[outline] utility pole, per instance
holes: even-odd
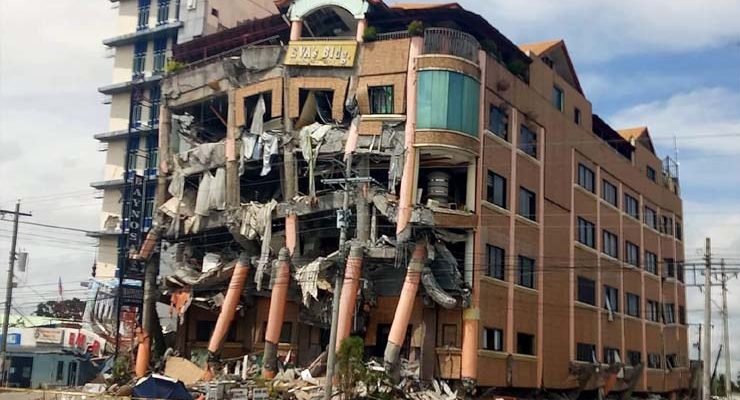
[[[710,384],[711,376],[711,372],[710,368],[711,362],[711,315],[712,311],[711,294],[711,272],[712,268],[711,253],[711,242],[710,238],[706,238],[705,245],[705,273],[704,293],[705,297],[704,312],[704,342],[702,347],[703,353],[702,359],[703,365],[702,398],[705,400],[710,400],[711,394]]]
[[[351,177],[352,171],[353,154],[349,153],[346,158],[345,165],[345,177],[338,179],[326,179],[322,180],[323,183],[328,184],[344,183],[343,206],[337,220],[340,230],[339,246],[340,256],[340,261],[335,280],[334,292],[332,306],[332,316],[330,334],[330,338],[327,351],[327,369],[325,387],[324,399],[328,400],[332,398],[334,369],[336,361],[336,347],[340,299],[344,278],[344,272],[346,264],[347,254],[346,246],[347,234],[347,230],[350,218],[349,207],[350,185],[356,183],[369,182],[373,179],[369,177]]]
[[[728,309],[727,300],[727,276],[725,270],[725,260],[721,259],[721,277],[722,299],[723,334],[723,345],[725,352],[725,377],[724,381],[725,387],[725,397],[729,399],[731,396],[732,379],[731,362],[731,355],[729,343]]]
[[[4,317],[2,328],[2,340],[0,344],[0,351],[1,355],[0,364],[0,371],[3,384],[6,382],[7,358],[7,342],[12,296],[14,269],[16,257],[16,250],[19,221],[19,216],[33,216],[29,213],[20,213],[20,200],[18,200],[14,211],[4,210],[0,210],[0,214],[14,214],[13,233],[11,243],[9,262],[8,272],[6,284],[6,295]]]

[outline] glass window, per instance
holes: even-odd
[[[574,108],[574,123],[580,125],[581,123],[581,111],[578,107]]]
[[[368,87],[368,93],[370,105],[370,114],[393,114],[394,110],[394,94],[392,85],[385,86]]]
[[[679,311],[679,323],[683,325],[686,325],[686,310],[685,306],[680,306],[678,307]]]
[[[657,178],[655,169],[649,166],[647,166],[646,171],[647,178],[654,182],[656,182]]]
[[[648,368],[655,369],[661,369],[662,367],[661,358],[660,354],[656,353],[648,353]]]
[[[646,250],[645,255],[645,270],[653,274],[657,274],[657,256],[656,254]]]
[[[608,285],[604,285],[604,308],[611,312],[619,312],[619,290],[616,288]]]
[[[486,350],[499,351],[503,351],[504,344],[503,339],[503,330],[496,328],[484,328],[483,343],[483,348]]]
[[[134,46],[134,52],[132,74],[134,78],[142,76],[144,73],[146,61],[146,57],[148,44],[146,41],[137,41]]]
[[[516,348],[517,354],[531,355],[535,355],[535,340],[534,335],[525,333],[517,332],[517,341]]]
[[[170,2],[169,0],[158,0],[158,5],[157,24],[159,25],[163,24],[167,22],[169,18],[169,14]]]
[[[674,303],[664,303],[663,306],[663,319],[665,324],[672,324],[676,323],[675,312],[675,307]]]
[[[640,252],[639,248],[640,247],[626,240],[625,245],[625,260],[627,263],[636,267],[639,267],[640,264],[639,259]]]
[[[160,73],[164,71],[166,63],[167,42],[167,38],[159,38],[154,41],[153,60],[153,72]]]
[[[591,222],[583,218],[579,217],[578,220],[578,240],[579,242],[592,248],[595,248],[596,245],[595,240],[595,225]]]
[[[590,192],[595,193],[595,176],[593,171],[589,168],[584,165],[579,163],[578,168],[578,184],[582,187]]]
[[[639,204],[638,200],[630,195],[625,193],[624,198],[624,211],[629,215],[634,218],[639,220],[640,216],[639,209]]]
[[[644,208],[644,218],[645,224],[649,227],[653,229],[657,229],[657,215],[654,209],[646,206]]]
[[[524,217],[533,221],[537,221],[536,208],[536,196],[534,192],[528,190],[523,187],[520,187],[519,198],[519,207],[518,214]]]
[[[508,140],[508,116],[505,111],[501,108],[493,105],[491,105],[489,115],[489,125],[488,127],[489,131],[504,139],[504,140]]]
[[[646,303],[647,310],[646,311],[646,318],[650,321],[655,322],[659,322],[659,304],[657,301],[651,300],[648,299]]]
[[[608,181],[603,179],[602,184],[602,198],[607,202],[613,206],[618,208],[618,200],[617,187]]]
[[[603,235],[602,252],[605,254],[615,258],[619,258],[619,253],[618,236],[606,230],[603,230]]]
[[[666,367],[670,369],[673,369],[679,367],[678,358],[677,354],[673,353],[671,354],[667,354],[666,357]]]
[[[496,246],[487,245],[488,260],[487,271],[487,275],[494,278],[501,280],[505,280],[505,250]]]
[[[522,124],[520,127],[520,134],[518,147],[524,152],[532,157],[537,158],[537,134],[526,126]]]
[[[487,201],[500,207],[505,208],[507,207],[507,191],[506,178],[491,171],[488,172],[487,189]]]
[[[529,288],[535,288],[535,260],[524,256],[518,256],[518,271],[517,284]]]
[[[642,362],[641,353],[640,351],[628,350],[627,353],[627,360],[628,365],[633,366],[637,366],[641,364]]]
[[[138,30],[148,29],[149,20],[150,0],[139,0],[138,6],[137,29]]]
[[[586,343],[577,343],[576,354],[576,360],[579,361],[593,363],[597,362],[596,351],[596,346],[592,344]]]
[[[626,293],[626,314],[635,317],[640,318],[640,296],[636,294],[630,293]]]
[[[607,347],[603,348],[604,354],[604,362],[608,364],[614,364],[621,361],[619,349]]]
[[[57,362],[56,375],[56,380],[59,381],[63,380],[64,378],[64,361],[59,361]]]
[[[552,103],[555,108],[561,111],[563,111],[564,101],[564,94],[562,89],[557,86],[553,86],[552,97]]]
[[[676,276],[676,271],[674,259],[670,258],[665,258],[663,261],[663,276],[669,278],[675,278]]]
[[[593,305],[596,305],[596,288],[594,280],[579,276],[578,279],[577,296],[577,300],[582,303]]]
[[[418,88],[417,129],[446,129],[458,131],[477,137],[478,131],[479,96],[480,84],[472,78],[462,74],[449,71],[428,70],[418,72]]]
[[[661,216],[660,232],[669,235],[673,235],[673,219],[665,215]]]
[[[675,238],[679,240],[682,240],[683,236],[682,229],[682,225],[680,221],[676,220],[675,223]]]

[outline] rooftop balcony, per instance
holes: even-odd
[[[427,28],[424,32],[424,45],[422,54],[444,54],[459,57],[478,64],[478,52],[481,46],[476,39],[471,35],[461,31],[447,28]]]

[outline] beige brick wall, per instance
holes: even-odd
[[[241,126],[245,124],[246,119],[245,110],[243,106],[245,98],[254,95],[267,92],[272,92],[271,109],[271,116],[277,117],[282,115],[283,99],[283,82],[282,78],[275,78],[263,81],[235,90],[236,111],[235,109],[237,126]]]
[[[476,79],[480,80],[480,69],[475,65],[461,58],[442,55],[424,55],[426,56],[421,56],[416,59],[416,66],[417,70],[430,69],[441,69],[454,71],[463,73]]]
[[[360,76],[397,73],[406,72],[408,67],[408,63],[410,39],[405,39],[391,40],[366,43],[361,46],[360,55]]]

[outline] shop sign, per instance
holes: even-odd
[[[303,66],[330,67],[353,67],[358,43],[354,40],[300,40],[290,42],[288,48],[284,64],[288,65]]]

